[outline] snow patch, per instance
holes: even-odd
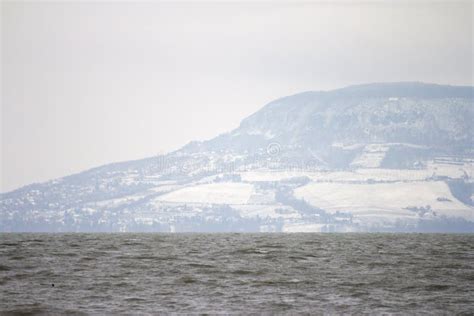
[[[228,182],[224,183],[219,183],[205,184],[187,187],[174,191],[158,197],[154,200],[157,201],[191,203],[216,204],[245,204],[249,199],[252,194],[254,194],[254,189],[253,185],[245,183],[239,183]]]

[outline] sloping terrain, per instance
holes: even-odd
[[[307,92],[275,100],[244,120],[238,128],[208,141],[191,143],[179,150],[162,156],[107,165],[44,183],[31,185],[0,195],[0,231],[317,231],[474,231],[474,103],[473,88],[410,83],[393,83],[356,86],[325,92]]]

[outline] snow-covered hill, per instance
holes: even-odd
[[[0,231],[317,231],[474,231],[474,88],[411,83],[385,83],[356,86],[325,92],[307,92],[275,100],[244,120],[237,129],[205,142],[193,142],[179,150],[159,157],[107,165],[70,176],[40,184],[34,184],[1,195],[0,210]]]

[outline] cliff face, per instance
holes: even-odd
[[[432,85],[417,83],[395,83],[393,84],[374,84],[357,86],[326,92],[307,92],[279,99],[270,103],[254,114],[242,121],[240,127],[228,134],[205,143],[206,148],[221,148],[252,149],[254,144],[272,140],[277,141],[286,147],[301,147],[321,150],[334,144],[349,145],[371,143],[406,143],[455,152],[471,152],[474,138],[474,130],[471,126],[474,119],[473,87],[456,87]]]

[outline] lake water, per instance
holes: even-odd
[[[69,313],[73,314],[197,312],[202,313],[338,313],[474,313],[474,235],[408,234],[0,234],[0,313]]]

